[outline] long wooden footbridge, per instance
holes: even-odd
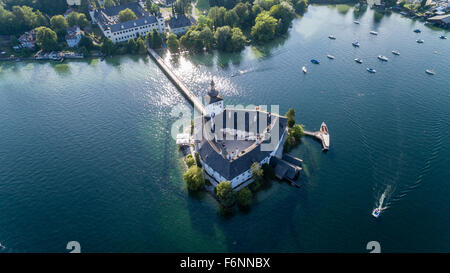
[[[163,59],[152,49],[148,47],[147,49],[149,54],[156,62],[165,74],[182,93],[193,105],[203,116],[205,113],[205,108],[203,104],[200,99],[196,97],[192,91],[187,88],[184,84],[171,70],[165,63]]]

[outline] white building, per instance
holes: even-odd
[[[194,139],[196,139],[195,150],[199,154],[201,163],[203,168],[208,175],[214,179],[217,184],[223,181],[230,181],[233,188],[235,189],[244,183],[252,179],[251,165],[256,162],[260,165],[269,164],[272,157],[279,157],[282,153],[283,146],[287,133],[287,118],[281,116],[258,110],[238,109],[224,109],[223,105],[223,101],[215,87],[214,82],[211,82],[211,89],[205,99],[206,103],[205,108],[205,116],[201,118],[202,130],[194,130]],[[199,120],[196,121],[198,129]],[[268,145],[271,149],[266,149]]]
[[[98,25],[105,37],[109,38],[114,43],[126,41],[132,38],[136,38],[140,36],[144,36],[155,29],[161,33],[165,33],[165,24],[163,16],[154,16],[145,11],[143,4],[140,1],[127,4],[94,10],[90,10],[90,15],[93,23]],[[119,22],[119,12],[127,8],[133,11],[137,18],[138,19],[125,22]]]
[[[73,26],[75,27],[71,27],[67,28],[67,33],[65,37],[65,39],[69,47],[74,47],[78,46],[79,42],[80,42],[82,37],[82,33],[79,27],[77,26]]]
[[[182,35],[187,32],[188,28],[192,25],[192,23],[190,19],[184,15],[180,16],[175,14],[175,16],[171,17],[168,22],[169,27],[171,32],[177,35]]]

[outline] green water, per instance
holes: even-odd
[[[378,17],[369,9],[358,18],[360,25],[353,24],[354,10],[323,6],[311,6],[304,16],[294,21],[288,36],[263,47],[250,47],[239,54],[207,54],[179,57],[164,56],[177,75],[198,95],[204,95],[213,77],[227,104],[277,104],[283,113],[293,106],[297,113],[296,119],[310,130],[317,129],[322,121],[326,122],[331,133],[331,150],[323,155],[319,142],[306,138],[292,154],[304,159],[304,170],[299,180],[300,189],[275,181],[269,189],[257,193],[249,213],[236,212],[230,219],[221,216],[215,200],[206,193],[189,195],[183,184],[180,155],[170,133],[173,120],[168,113],[178,104],[189,105],[149,57],[117,57],[104,60],[73,61],[60,64],[44,63],[0,63],[0,241],[4,248],[0,252],[64,252],[68,241],[79,241],[83,252],[366,252],[367,241],[379,241],[383,252],[450,251],[449,183],[450,43],[439,38],[445,31],[428,28],[421,23],[395,14]],[[385,191],[386,208],[376,221],[370,214]],[[389,62],[377,61],[377,55],[387,55]],[[376,75],[365,71],[368,66],[377,69]],[[424,73],[428,68],[437,72],[433,77]],[[309,63],[312,58],[322,61],[319,66]],[[351,47],[354,40],[360,41],[361,48]],[[400,57],[390,54],[393,49],[401,51]],[[309,73],[303,76],[302,65],[307,65]],[[354,63],[353,58],[363,58],[363,64]],[[419,37],[425,40],[424,45],[414,42]],[[369,35],[371,29],[378,31],[379,36]],[[336,60],[327,60],[326,54],[334,55]],[[327,38],[330,33],[338,38],[333,41]],[[414,34],[415,27],[423,30],[421,34]]]

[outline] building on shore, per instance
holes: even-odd
[[[79,42],[80,42],[82,37],[82,33],[81,29],[77,26],[75,26],[67,28],[67,33],[65,37],[65,39],[69,47],[74,47],[78,46]]]
[[[447,15],[439,15],[428,18],[427,21],[434,24],[442,27],[449,28],[450,26],[450,14],[445,14]]]
[[[20,44],[21,47],[24,48],[32,49],[35,47],[36,41],[37,33],[35,29],[32,30],[27,32],[26,32],[20,36],[18,40]]]
[[[89,12],[93,24],[97,24],[103,33],[105,37],[111,39],[113,43],[121,42],[136,38],[140,36],[144,36],[155,29],[161,33],[165,33],[165,23],[164,19],[161,15],[155,16],[149,13],[145,10],[142,2],[133,2],[131,3],[94,10],[91,7]],[[126,9],[131,9],[138,19],[123,22],[119,22],[119,13]]]
[[[170,31],[171,32],[177,35],[182,35],[187,32],[188,28],[192,25],[192,22],[187,16],[183,15],[178,15],[176,14],[170,18],[168,22],[169,27]]]
[[[205,99],[205,115],[195,120],[194,132],[195,150],[199,154],[200,160],[204,170],[209,176],[215,180],[214,185],[223,181],[230,181],[234,189],[241,186],[247,182],[251,182],[252,176],[251,168],[252,164],[256,162],[261,165],[270,163],[272,157],[282,157],[283,144],[287,135],[287,118],[279,115],[257,109],[225,109],[223,105],[223,101],[212,80],[210,89]],[[200,131],[196,128],[202,128]]]

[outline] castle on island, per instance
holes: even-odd
[[[251,166],[256,162],[261,165],[266,164],[272,164],[275,169],[276,176],[280,178],[287,178],[295,179],[300,169],[298,161],[283,154],[283,144],[288,134],[286,117],[266,111],[257,107],[250,109],[229,109],[224,107],[224,100],[215,86],[215,82],[211,80],[210,89],[204,98],[205,104],[203,116],[194,119],[194,149],[199,155],[202,166],[207,175],[215,181],[210,181],[216,185],[223,181],[230,181],[234,189],[240,188],[252,182]]]

